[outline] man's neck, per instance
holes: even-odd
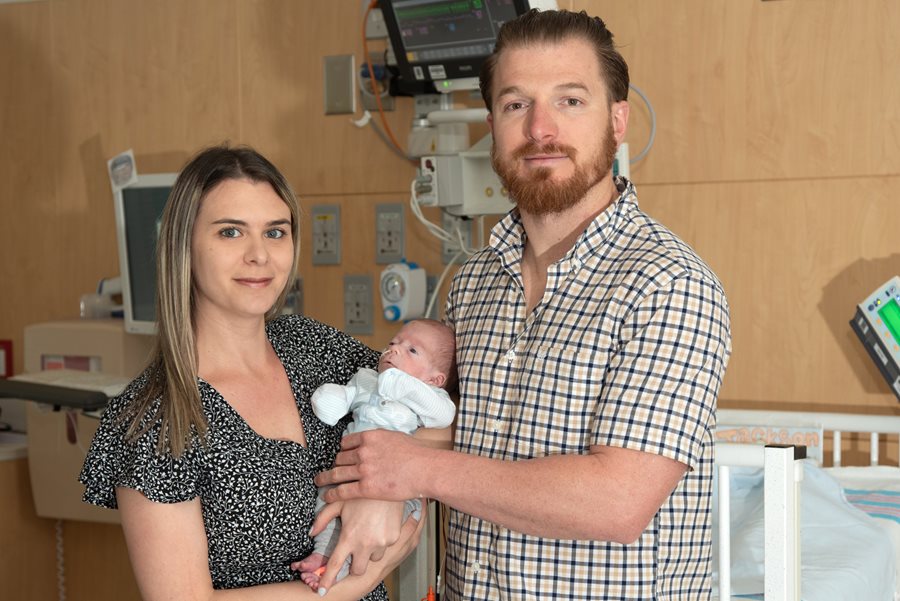
[[[597,184],[581,201],[563,212],[541,215],[534,215],[520,210],[521,221],[526,234],[526,241],[522,259],[522,273],[526,302],[526,309],[529,314],[543,297],[546,288],[547,272],[548,267],[558,261],[570,251],[579,237],[591,222],[617,199],[618,193],[611,175]]]
[[[526,236],[525,261],[535,261],[535,266],[545,271],[547,267],[562,258],[574,245],[579,236],[583,233],[589,223],[610,206],[619,194],[611,175],[593,187],[583,199],[565,211],[541,215],[535,215],[519,210]]]

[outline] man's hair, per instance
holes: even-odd
[[[624,59],[613,45],[613,35],[599,17],[591,17],[585,11],[573,12],[565,10],[553,11],[543,11],[532,9],[516,19],[502,24],[494,51],[483,65],[480,74],[480,90],[488,112],[492,111],[493,96],[492,87],[495,67],[503,51],[512,48],[519,48],[535,44],[557,44],[573,38],[583,39],[594,47],[600,66],[600,75],[606,85],[608,103],[627,100],[629,85],[628,67]]]

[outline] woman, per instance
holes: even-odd
[[[157,339],[148,368],[108,405],[80,476],[86,487],[84,501],[119,510],[136,579],[144,599],[226,599],[239,587],[241,599],[311,599],[319,596],[296,578],[289,565],[311,552],[316,489],[313,477],[333,463],[345,422],[331,428],[316,418],[308,401],[314,389],[327,382],[346,382],[360,367],[376,365],[377,354],[355,340],[326,325],[296,315],[275,318],[291,284],[299,256],[299,212],[297,200],[284,178],[270,162],[250,148],[213,147],[200,152],[179,175],[162,216],[157,253]],[[329,599],[345,599],[387,599],[381,581],[416,544],[421,524],[409,519],[396,542],[362,575],[346,578],[329,590]],[[387,513],[380,505],[369,512],[380,519]]]

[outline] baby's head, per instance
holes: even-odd
[[[433,386],[445,388],[454,384],[456,379],[455,346],[455,335],[450,327],[438,321],[429,319],[418,319],[406,323],[391,340],[379,360],[378,371],[381,372],[389,368],[396,368]]]

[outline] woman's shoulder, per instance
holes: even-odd
[[[269,337],[276,349],[294,350],[313,349],[318,353],[333,351],[347,351],[354,352],[369,349],[363,343],[338,329],[330,325],[302,315],[284,315],[271,320],[267,325],[267,330]]]
[[[267,332],[274,349],[286,367],[298,369],[305,373],[321,371],[327,381],[345,383],[361,367],[372,367],[377,361],[378,354],[360,341],[334,327],[311,318],[297,315],[288,315],[279,317],[267,323]]]

